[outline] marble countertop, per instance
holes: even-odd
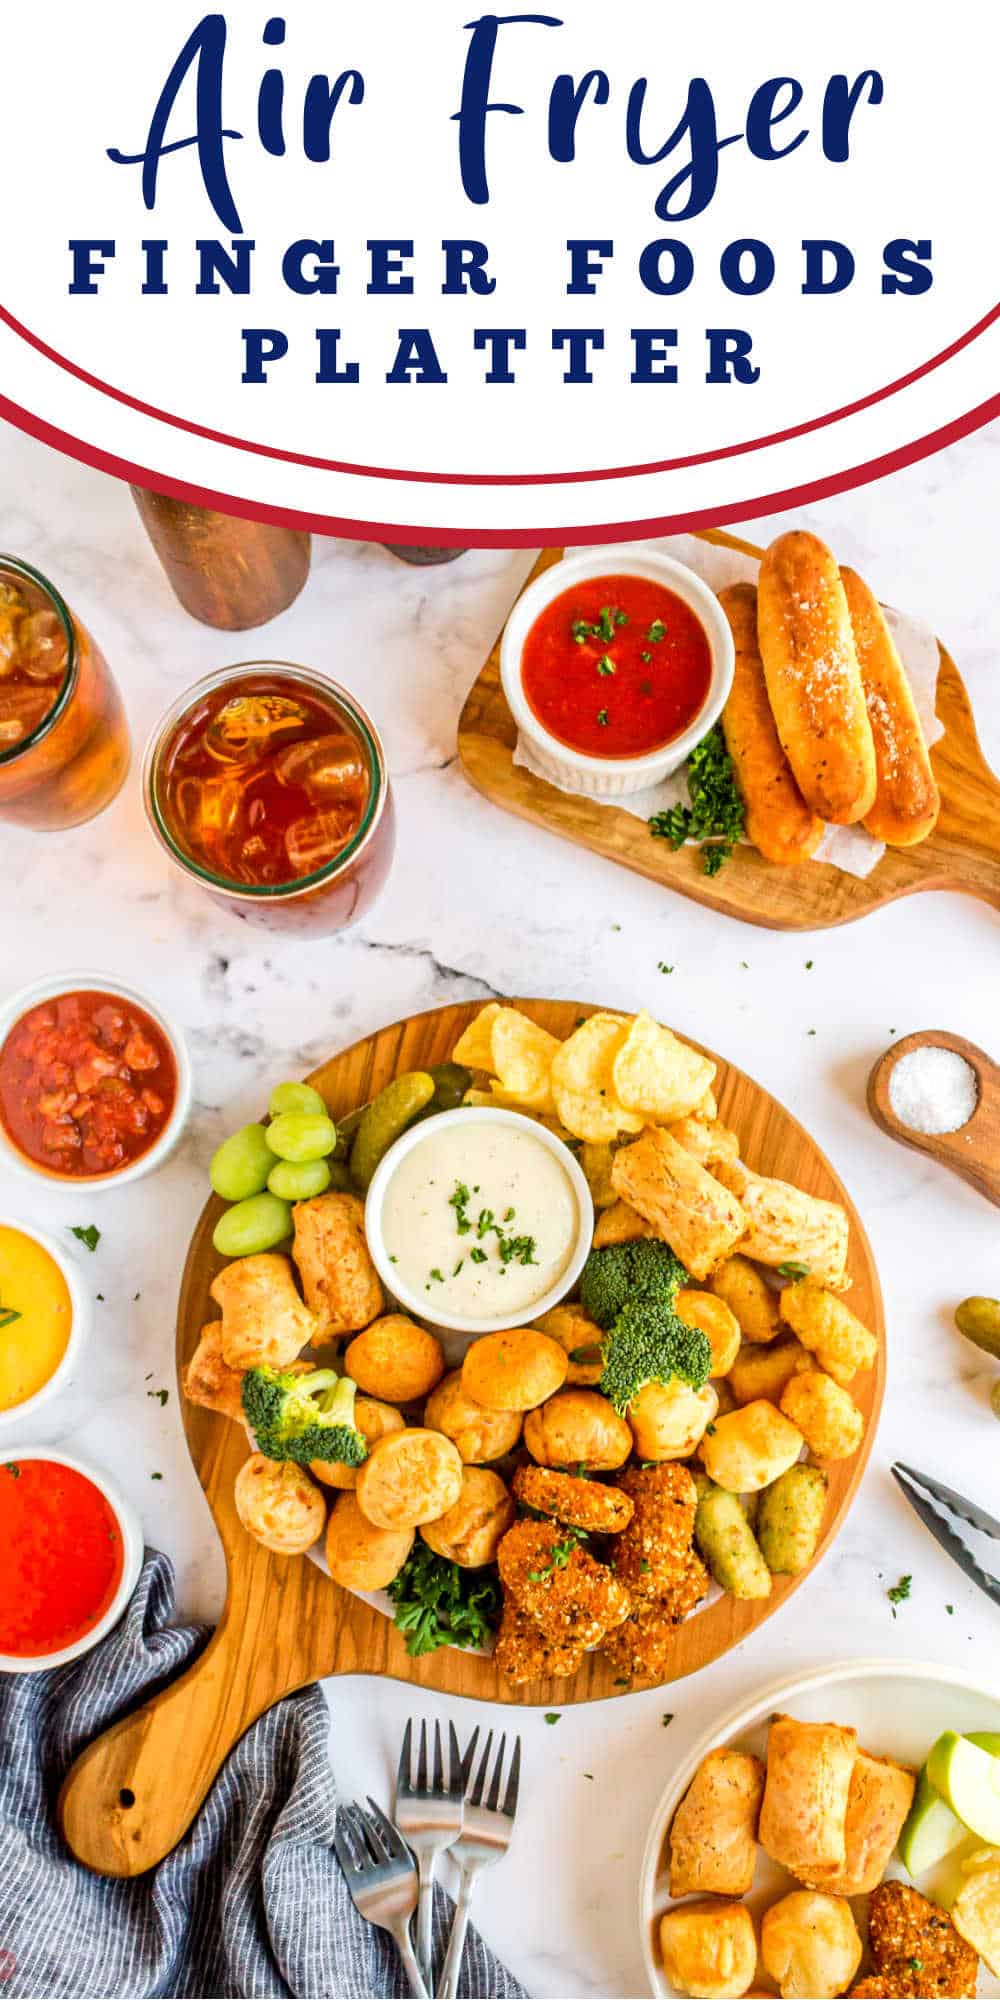
[[[317,541],[310,582],[297,604],[260,634],[228,636],[195,625],[173,600],[124,488],[0,425],[0,544],[48,572],[100,641],[125,693],[136,745],[179,690],[213,668],[263,654],[311,663],[349,684],[373,713],[386,739],[400,819],[396,866],[383,899],[357,931],[311,943],[275,942],[174,879],[145,826],[135,773],[105,816],[64,836],[35,836],[3,824],[1,995],[48,972],[89,968],[137,981],[184,1025],[195,1070],[195,1108],[181,1148],[156,1178],[104,1195],[40,1194],[0,1171],[0,1206],[54,1228],[97,1221],[103,1235],[86,1271],[100,1300],[91,1376],[7,1442],[60,1444],[112,1470],[140,1510],[148,1537],[176,1562],[179,1610],[214,1620],[223,1599],[222,1555],[183,1441],[173,1377],[173,1319],[179,1273],[215,1143],[259,1107],[263,1080],[296,1074],[373,1027],[446,1000],[531,991],[650,1011],[723,1051],[781,1098],[814,1134],[847,1183],[873,1243],[888,1307],[889,1387],[879,1435],[854,1511],[817,1574],[755,1637],[689,1683],[564,1712],[556,1724],[524,1711],[525,1776],[518,1834],[505,1866],[490,1876],[478,1910],[483,1930],[539,1999],[643,1992],[634,1895],[647,1822],[672,1768],[717,1715],[781,1675],[833,1658],[930,1659],[989,1677],[997,1659],[998,1614],[940,1552],[896,1494],[887,1467],[900,1454],[996,1504],[996,1428],[988,1404],[993,1369],[953,1333],[951,1310],[965,1293],[997,1291],[996,1213],[966,1185],[879,1135],[865,1112],[865,1076],[894,1033],[941,1025],[995,1046],[999,995],[996,914],[973,900],[942,894],[903,901],[855,926],[811,935],[770,933],[720,917],[499,813],[469,788],[455,760],[457,711],[530,564],[524,553],[473,552],[447,568],[413,570],[377,547]],[[887,599],[930,621],[946,640],[970,687],[985,751],[1000,769],[1000,579],[993,540],[1000,428],[989,429],[891,479],[815,507],[805,516]],[[342,1789],[387,1799],[405,1716],[443,1712],[444,1703],[399,1686],[356,1679],[327,1684],[334,1766]],[[790,522],[780,517],[745,525],[746,536],[765,541]],[[894,1612],[886,1588],[911,1572],[913,1595]]]

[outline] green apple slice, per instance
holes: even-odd
[[[990,1845],[1000,1845],[1000,1759],[978,1745],[952,1731],[945,1731],[933,1746],[927,1761],[927,1775],[934,1788],[968,1830]]]
[[[914,1799],[898,1842],[899,1857],[911,1879],[916,1880],[933,1868],[967,1839],[970,1828],[951,1808],[932,1780],[927,1761],[919,1775]],[[972,1732],[965,1738],[951,1740],[964,1741],[992,1759],[1000,1760],[1000,1732]]]

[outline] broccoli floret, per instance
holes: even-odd
[[[649,1381],[666,1382],[679,1378],[698,1391],[708,1380],[711,1364],[711,1346],[704,1331],[684,1324],[670,1303],[638,1299],[622,1308],[604,1341],[604,1366],[599,1387],[619,1414],[624,1416],[631,1402]]]
[[[314,1460],[339,1462],[353,1468],[361,1465],[367,1457],[367,1442],[353,1422],[357,1385],[348,1377],[338,1376],[334,1370],[317,1370],[300,1375],[261,1365],[245,1371],[241,1390],[243,1410],[260,1452],[269,1459],[306,1464]]]
[[[581,1277],[580,1294],[585,1313],[607,1331],[625,1307],[636,1302],[671,1307],[677,1291],[689,1282],[689,1275],[668,1245],[659,1239],[643,1238],[630,1242],[612,1245],[591,1252]]]

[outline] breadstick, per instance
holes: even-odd
[[[874,743],[868,718],[847,599],[834,556],[816,535],[795,531],[779,537],[764,555],[758,579],[758,637],[768,694],[779,738],[808,806],[824,820],[847,825],[865,819],[876,801],[877,774]]]
[[[848,604],[876,756],[877,788],[875,804],[864,820],[867,831],[875,838],[894,846],[911,846],[927,838],[937,822],[940,800],[912,690],[881,607],[863,578],[846,567],[840,571]]]
[[[757,641],[757,590],[744,582],[719,591],[719,599],[732,630],[735,646],[735,671],[733,685],[722,716],[723,732],[745,806],[747,836],[765,858],[777,864],[794,864],[808,859],[816,850],[824,836],[824,823],[806,804],[780,743],[771,708]]]

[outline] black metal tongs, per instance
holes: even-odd
[[[1000,1580],[982,1567],[960,1536],[944,1517],[944,1511],[994,1540],[1000,1541],[1000,1522],[976,1504],[954,1490],[902,1463],[892,1465],[893,1476],[913,1509],[929,1531],[960,1568],[994,1603],[1000,1606]]]

